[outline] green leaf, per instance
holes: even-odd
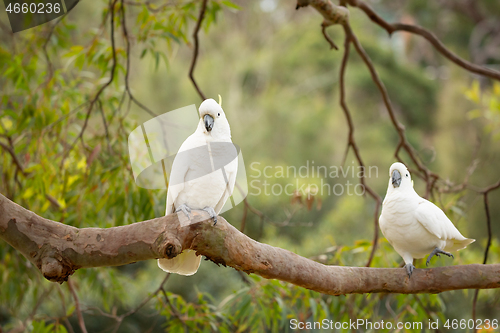
[[[227,7],[237,10],[241,10],[241,7],[237,5],[232,2],[227,0],[223,0],[222,3],[224,5]]]

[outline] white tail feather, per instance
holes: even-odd
[[[475,241],[475,239],[471,239],[463,237],[465,238],[461,239],[455,239],[447,240],[446,246],[445,247],[445,251],[455,251],[463,249],[467,247],[467,246]]]
[[[174,273],[182,275],[188,276],[192,275],[196,273],[199,267],[201,260],[201,256],[197,256],[195,251],[191,250],[185,250],[179,255],[172,259],[158,259],[158,266],[163,270],[170,273]]]

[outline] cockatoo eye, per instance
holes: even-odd
[[[219,118],[220,117],[220,113],[218,113]]]
[[[410,175],[406,174],[406,178],[407,177]]]

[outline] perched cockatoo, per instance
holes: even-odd
[[[382,211],[379,222],[383,234],[396,251],[404,260],[409,278],[414,270],[413,259],[422,258],[429,254],[426,262],[427,266],[434,255],[443,254],[453,258],[453,254],[446,251],[456,251],[464,248],[476,240],[466,238],[462,235],[439,207],[427,200],[421,197],[415,192],[409,171],[404,164],[398,162],[391,165],[389,173],[390,177],[386,196],[383,202]]]
[[[230,127],[221,105],[212,99],[206,99],[199,107],[200,120],[197,128],[194,133],[187,138],[180,147],[172,165],[172,169],[167,194],[166,215],[181,211],[189,218],[192,209],[207,211],[214,220],[214,226],[217,221],[217,216],[227,200],[232,194],[234,188],[238,166],[238,155],[236,149],[231,140]],[[201,259],[194,250],[185,250],[173,259],[158,259],[158,266],[165,271],[185,275],[193,275],[198,269]]]

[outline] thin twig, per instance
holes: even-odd
[[[103,108],[102,103],[99,99],[98,101],[99,109],[101,114],[106,137],[107,145],[109,153],[112,153],[112,149],[111,148],[109,132],[107,123]]]
[[[115,23],[114,18],[115,14],[114,9],[115,5],[118,0],[110,0],[110,5],[111,29],[111,38],[112,56],[113,62],[112,60],[111,76],[109,80],[100,88],[94,97],[91,101],[89,106],[87,112],[84,123],[80,132],[78,136],[70,146],[65,152],[62,159],[60,165],[62,169],[65,161],[69,154],[76,144],[81,138],[83,143],[83,135],[87,127],[91,112],[95,104],[104,90],[114,81],[117,64],[117,59],[115,41],[115,32],[114,27]]]
[[[162,281],[157,289],[149,296],[145,299],[135,308],[120,316],[122,317],[126,317],[131,315],[135,313],[151,300],[157,293],[163,289],[165,284],[168,280],[171,275],[170,273],[167,273],[165,277]]]
[[[350,51],[351,35],[346,25],[344,26],[345,32],[344,52],[340,69],[339,77],[340,95],[340,103],[346,119],[349,128],[348,139],[344,160],[344,162],[350,147],[352,148],[359,166],[364,170],[365,169],[358,146],[354,137],[354,125],[352,119],[352,117],[346,102],[345,83],[345,73]],[[382,200],[378,194],[370,187],[366,184],[365,179],[366,175],[363,173],[359,180],[361,184],[366,191],[376,202],[376,206],[374,216],[374,230],[373,245],[366,267],[370,267],[377,247],[378,237],[378,219],[379,211]]]
[[[488,257],[489,249],[491,245],[492,237],[491,219],[490,214],[488,202],[488,195],[489,191],[483,194],[485,212],[486,214],[487,227],[488,235],[487,245],[485,250],[483,264],[486,264]]]
[[[72,326],[68,319],[67,314],[66,306],[66,302],[64,298],[64,294],[60,285],[61,284],[55,284],[57,287],[57,291],[61,299],[62,311],[64,315],[63,320],[65,322],[67,330],[70,332],[68,333],[74,333],[74,331]]]
[[[129,81],[130,65],[130,39],[126,23],[125,8],[123,0],[121,0],[121,8],[122,26],[122,30],[125,38],[126,44],[126,62],[125,81],[125,85],[126,91],[131,101],[155,118],[158,115],[136,99],[132,93],[130,89]]]
[[[185,322],[180,315],[177,310],[173,305],[168,297],[164,288],[162,287],[161,286],[160,290],[164,296],[166,302],[170,308],[172,313],[174,317],[178,319],[182,324],[186,333],[188,332],[188,328]]]
[[[170,273],[167,273],[165,277],[160,284],[160,286],[150,295],[143,300],[138,306],[131,310],[123,314],[116,318],[117,322],[117,326],[115,328],[114,332],[117,332],[121,324],[125,318],[136,313],[138,311],[144,306],[162,290],[164,285],[170,277]]]
[[[47,47],[50,40],[57,26],[62,20],[65,16],[61,16],[50,28],[48,33],[42,46],[42,51],[46,59],[48,71],[48,75],[46,75],[46,77],[43,83],[38,86],[33,92],[31,95],[34,95],[41,88],[47,86],[48,83],[52,80],[54,72],[54,67],[52,62],[48,53]],[[43,100],[39,98],[38,103],[39,103]]]
[[[204,18],[205,12],[206,12],[207,0],[203,0],[202,3],[198,19],[193,33],[194,43],[194,50],[189,72],[189,76],[195,88],[202,99],[205,101],[206,97],[198,86],[193,75],[196,64],[199,51],[199,43],[198,34],[201,27],[201,24]]]
[[[88,104],[88,102],[85,102],[76,107],[72,110],[66,114],[62,116],[57,120],[43,128],[41,132],[40,136],[42,136],[56,125],[72,115],[76,113],[82,108]]]
[[[361,0],[349,0],[349,4],[360,9],[374,22],[386,30],[390,35],[397,31],[404,31],[421,36],[431,43],[437,51],[457,65],[471,72],[498,80],[500,80],[500,72],[470,62],[460,57],[447,48],[433,33],[422,27],[400,23],[391,24],[386,21],[373,10],[368,4]]]
[[[157,13],[170,6],[174,6],[176,4],[173,2],[169,2],[161,5],[156,8],[151,7],[152,1],[137,2],[131,1],[125,1],[121,3],[123,3],[133,6],[146,6],[146,7],[149,11]]]
[[[484,255],[483,264],[486,264],[492,239],[492,234],[491,219],[489,207],[488,196],[489,192],[500,188],[500,180],[498,182],[488,187],[481,191],[483,196],[484,205],[487,225],[488,237],[487,243]],[[476,289],[473,300],[472,311],[472,316],[475,323],[476,320],[476,308],[479,290],[480,289]]]
[[[23,167],[21,162],[20,162],[13,149],[13,148],[10,147],[1,142],[0,143],[0,147],[8,153],[11,157],[14,163],[23,176],[26,176],[26,174]]]
[[[331,38],[329,36],[326,31],[327,25],[323,23],[321,25],[322,29],[322,33],[327,42],[330,44],[330,49],[333,49],[338,50],[338,48]]]
[[[72,280],[71,278],[68,278],[67,282],[68,288],[70,292],[71,293],[75,303],[75,311],[76,311],[79,324],[80,328],[81,329],[83,333],[87,333],[87,331],[82,313],[79,300],[73,285]]]
[[[419,296],[420,295],[414,294],[413,295],[417,302],[420,306],[425,312],[426,313],[429,320],[434,320],[431,313],[429,311],[425,306],[421,300]],[[437,333],[441,332],[438,328],[434,330]]]
[[[387,91],[385,86],[379,76],[370,58],[362,46],[354,33],[348,23],[344,24],[346,33],[349,34],[357,52],[360,56],[368,68],[373,81],[379,90],[390,117],[392,123],[398,134],[400,141],[396,150],[395,155],[399,160],[398,153],[403,147],[422,175],[416,174],[423,178],[426,182],[430,192],[432,191],[432,187],[435,183],[434,178],[439,178],[439,176],[428,169],[420,160],[415,150],[406,137],[404,126],[398,122]]]
[[[245,225],[246,225],[246,221],[248,210],[248,206],[244,204],[242,220],[240,228],[240,230],[243,234],[244,233]]]

